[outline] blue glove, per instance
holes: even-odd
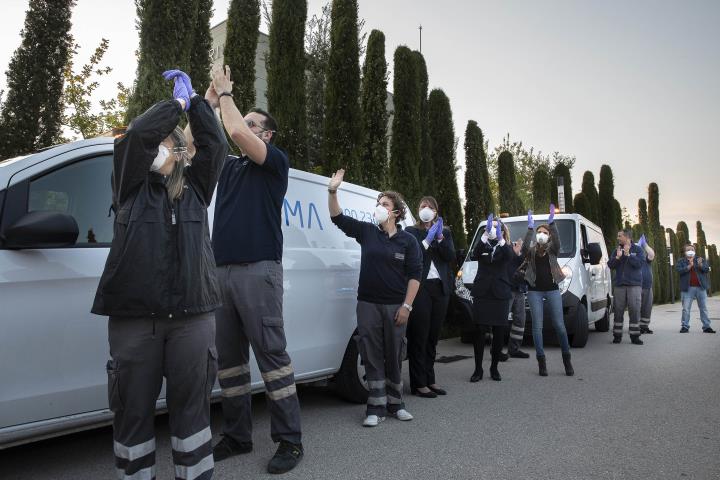
[[[503,238],[502,236],[503,232],[502,227],[502,223],[499,221],[498,220],[496,227],[496,237],[498,240],[498,241]]]
[[[549,214],[548,220],[548,224],[552,224],[554,222],[555,210],[555,205],[552,203],[551,202],[549,209],[550,213]]]
[[[485,229],[487,234],[489,234],[492,228],[493,218],[493,214],[491,213],[488,217]]]
[[[429,243],[430,243],[436,239],[438,235],[440,222],[437,222],[431,226],[428,230],[428,232],[425,240]]]
[[[163,76],[166,80],[175,79],[179,77],[184,85],[189,95],[192,96],[195,92],[192,86],[190,77],[184,72],[180,70],[170,70],[163,72]]]
[[[528,229],[534,229],[535,225],[534,220],[532,214],[532,210],[528,210]]]
[[[647,241],[645,235],[643,234],[639,240],[638,243],[639,246],[644,249],[647,244]]]
[[[436,239],[439,239],[444,236],[443,235],[444,222],[442,217],[439,217],[437,223],[435,224],[439,225],[438,228],[437,234],[436,235]]]

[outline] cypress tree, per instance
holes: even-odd
[[[574,212],[579,214],[585,217],[585,218],[589,218],[589,205],[585,194],[581,191],[574,196],[573,203]]]
[[[350,182],[362,181],[362,174],[358,159],[360,139],[360,112],[359,97],[360,83],[358,29],[358,8],[356,0],[333,0],[332,4],[329,61],[327,72],[327,81],[325,95],[325,119],[323,149],[324,163],[327,169],[325,173],[329,175],[339,168],[347,168],[346,179]]]
[[[474,120],[469,120],[466,127],[464,149],[465,149],[466,167],[464,183],[465,193],[465,218],[467,235],[468,239],[473,237],[481,221],[491,213],[496,211],[495,203],[491,191],[490,178],[484,144],[483,132]]]
[[[533,209],[537,212],[543,212],[547,210],[551,202],[552,187],[551,189],[552,180],[549,169],[545,165],[540,164],[533,174],[532,185]]]
[[[126,122],[128,122],[145,111],[151,106],[161,100],[170,98],[172,91],[171,83],[164,80],[161,75],[163,71],[176,68],[185,71],[189,70],[191,46],[197,14],[197,0],[183,0],[179,1],[165,0],[146,0],[136,2],[137,22],[139,33],[139,56],[135,81],[129,101]]]
[[[307,154],[309,169],[315,173],[323,174],[330,169],[324,165],[322,156],[325,118],[325,107],[326,73],[329,59],[330,41],[330,23],[331,9],[329,4],[325,4],[322,8],[320,15],[315,15],[309,20],[306,31],[307,68],[306,93],[306,125],[311,126],[307,130]]]
[[[600,225],[603,230],[606,244],[608,248],[615,243],[615,236],[613,230],[617,229],[617,222],[618,214],[616,205],[616,201],[614,197],[614,179],[611,167],[607,165],[602,165],[600,170],[599,191],[599,207]]]
[[[212,47],[212,40],[210,30],[210,21],[213,11],[213,4],[212,0],[197,0],[197,14],[193,31],[193,36],[191,44],[188,73],[192,80],[193,86],[197,91],[199,95],[203,95],[210,83],[210,70],[211,66],[210,51]]]
[[[372,30],[369,36],[361,86],[361,136],[362,140],[360,154],[361,170],[363,174],[363,184],[371,189],[381,190],[386,186],[388,166],[388,141],[387,134],[388,114],[386,105],[387,95],[387,65],[385,57],[385,37],[382,31]]]
[[[7,94],[0,113],[0,159],[12,157],[52,145],[60,139],[62,115],[63,71],[69,60],[72,46],[71,27],[71,9],[75,4],[75,0],[29,0],[23,29],[20,33],[21,43],[13,54],[6,72],[7,80]]]
[[[600,224],[599,212],[600,208],[598,191],[595,185],[594,176],[592,172],[586,171],[583,176],[582,187],[582,191],[584,194],[587,201],[590,216],[589,220],[598,225]]]
[[[451,229],[455,245],[459,248],[465,248],[467,243],[456,175],[457,167],[455,159],[455,135],[449,99],[441,89],[435,89],[430,92],[428,103],[431,137],[430,142],[432,158],[436,161],[437,170],[444,173],[436,178],[436,196],[446,224]],[[407,203],[412,207],[417,206],[418,197]]]
[[[255,94],[255,62],[258,40],[258,33],[260,22],[260,9],[259,0],[232,0],[228,9],[227,32],[226,41],[223,52],[224,63],[230,67],[233,81],[233,94],[234,100],[240,112],[245,113],[255,106],[256,101]]]
[[[645,234],[648,241],[651,245],[650,238],[652,235],[649,224],[647,204],[646,199],[642,198],[638,200],[638,222],[641,228],[640,233]]]
[[[435,192],[435,169],[434,160],[431,155],[428,109],[428,75],[426,62],[422,54],[418,51],[413,51],[414,58],[420,86],[418,98],[420,117],[421,153],[419,171],[419,177],[421,184],[421,190],[423,195],[433,195]]]
[[[656,258],[653,265],[655,277],[654,286],[654,291],[655,295],[658,299],[658,303],[664,303],[669,296],[668,291],[668,266],[669,260],[666,253],[667,249],[667,244],[664,233],[664,229],[660,223],[659,214],[659,189],[657,183],[650,183],[648,189],[648,217],[649,227],[652,233],[653,241],[651,244],[656,253]]]
[[[707,245],[706,236],[702,226],[702,222],[697,220],[696,224],[697,246],[697,250],[696,255],[707,259],[707,254],[706,249]]]
[[[676,230],[676,234],[678,238],[681,253],[686,244],[691,243],[689,232],[689,229],[685,221],[680,221],[677,225]]]
[[[420,84],[412,51],[407,46],[399,46],[394,53],[394,78],[393,82],[394,100],[394,113],[392,123],[392,129],[389,170],[391,187],[403,193],[410,206],[422,196],[419,178],[419,167],[421,159],[421,131],[419,105]]]
[[[574,208],[574,201],[572,191],[572,181],[570,168],[567,164],[560,162],[555,165],[552,174],[551,184],[552,194],[552,200],[555,205],[559,206],[557,183],[557,177],[563,177],[564,181],[565,213],[571,213],[576,211]]]
[[[615,221],[614,223],[615,229],[619,230],[623,228],[622,208],[618,200],[616,199],[615,199],[613,200],[614,206]]]
[[[306,140],[305,75],[305,53],[304,49],[305,25],[307,14],[307,0],[274,0],[272,8],[272,20],[269,33],[269,51],[267,59],[268,84],[267,95],[269,111],[277,121],[279,131],[275,142],[277,146],[285,150],[295,167],[302,170],[307,170]]]
[[[509,151],[505,150],[498,157],[498,180],[500,213],[507,213],[511,216],[522,214],[522,205],[517,193],[517,185],[516,181],[514,160],[512,155]]]
[[[667,228],[666,231],[670,239],[670,248],[674,258],[674,262],[677,262],[680,257],[681,253],[681,248],[677,234],[670,228]],[[672,279],[674,286],[674,294],[676,298],[679,296],[679,277],[673,268],[669,274],[672,275]]]

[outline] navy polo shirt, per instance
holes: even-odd
[[[652,261],[646,257],[645,261],[642,267],[642,289],[648,289],[652,288],[653,284]]]
[[[260,166],[247,157],[228,156],[218,181],[212,240],[216,264],[221,265],[235,264],[282,259],[283,245],[283,237],[281,227],[281,211],[288,184],[289,162],[287,154],[272,144],[266,144],[267,152],[265,162]]]
[[[360,221],[351,217],[340,214],[330,219],[348,236],[355,239],[361,246],[361,263],[357,300],[372,303],[390,305],[400,304],[404,302],[409,279],[421,281],[423,266],[423,258],[419,244],[415,237],[398,226],[398,232],[391,237],[379,227],[371,223]]]

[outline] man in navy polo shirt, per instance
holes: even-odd
[[[227,65],[224,72],[220,66],[213,69],[213,85],[218,95],[223,124],[230,137],[241,151],[242,156],[228,156],[218,183],[213,232],[213,246],[224,305],[216,311],[218,362],[224,420],[222,440],[213,448],[215,461],[252,451],[251,386],[248,349],[251,345],[265,385],[271,420],[271,438],[280,445],[267,467],[269,473],[284,473],[294,468],[303,456],[300,423],[300,411],[291,359],[287,353],[282,313],[283,289],[281,210],[288,184],[289,162],[287,154],[272,144],[278,126],[268,112],[255,108],[243,117],[235,105],[231,94],[232,84]]]

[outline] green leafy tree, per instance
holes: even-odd
[[[584,193],[581,191],[576,194],[573,200],[573,204],[574,212],[579,214],[587,218],[589,214],[589,205]]]
[[[466,127],[464,144],[466,165],[464,184],[465,192],[465,218],[467,235],[468,239],[473,237],[481,221],[491,213],[496,211],[495,203],[492,195],[483,134],[476,121],[469,120]]]
[[[657,303],[665,303],[669,298],[668,285],[668,278],[669,260],[666,254],[667,248],[667,242],[665,238],[665,228],[660,224],[659,203],[659,189],[657,183],[650,183],[648,187],[648,217],[649,227],[652,234],[652,241],[651,245],[656,253],[656,258],[653,262],[653,267],[654,281],[653,288]]]
[[[189,65],[187,73],[192,78],[193,86],[202,96],[210,83],[210,73],[211,63],[210,52],[212,48],[212,39],[210,31],[210,22],[213,12],[213,0],[194,0],[197,6],[189,57]]]
[[[307,160],[309,170],[319,174],[329,173],[330,167],[324,166],[322,157],[325,117],[325,106],[326,72],[328,68],[330,44],[331,8],[329,3],[322,7],[320,15],[314,15],[308,22],[305,37],[305,46],[307,62],[306,67],[306,123],[308,127],[306,136],[307,142]]]
[[[401,192],[411,205],[423,195],[420,188],[419,169],[421,158],[421,141],[420,106],[418,100],[420,93],[420,84],[413,53],[407,46],[399,46],[394,52],[394,78],[393,82],[394,100],[394,113],[392,121],[392,131],[390,153],[390,183],[391,187]]]
[[[13,54],[6,72],[7,80],[7,89],[0,114],[0,160],[12,157],[52,145],[60,140],[62,119],[63,73],[71,54],[73,42],[70,32],[71,26],[71,9],[75,4],[75,0],[29,0],[24,26],[20,33],[21,43]]]
[[[384,188],[387,182],[388,162],[388,138],[387,134],[388,114],[386,105],[388,76],[385,55],[385,36],[380,30],[373,30],[369,36],[361,86],[361,136],[362,140],[360,152],[361,170],[363,174],[363,184],[370,188],[380,190]]]
[[[552,182],[551,173],[547,165],[540,165],[533,174],[532,185],[533,209],[538,212],[543,212],[547,210],[551,202],[552,188],[551,186]]]
[[[600,224],[599,211],[600,208],[598,191],[596,187],[593,173],[589,171],[586,171],[583,176],[582,186],[581,189],[584,194],[588,204],[590,217],[589,215],[588,219],[598,225]]]
[[[433,195],[435,192],[435,170],[434,160],[431,155],[430,137],[428,111],[428,75],[426,62],[422,54],[418,51],[413,51],[414,59],[416,63],[416,70],[419,78],[420,88],[418,101],[419,103],[421,139],[421,162],[419,168],[419,177],[421,184],[421,190],[424,195]]]
[[[511,216],[523,214],[524,207],[517,193],[517,186],[515,172],[515,163],[512,155],[508,150],[501,152],[498,158],[498,171],[499,201],[500,213],[507,213]]]
[[[224,63],[230,67],[233,81],[233,94],[234,100],[239,110],[244,113],[249,111],[256,104],[255,91],[255,65],[258,40],[258,33],[260,22],[260,8],[258,0],[232,0],[228,9],[227,34],[223,54]]]
[[[430,142],[432,158],[435,159],[437,170],[445,173],[436,177],[436,197],[439,203],[446,225],[451,229],[455,243],[458,248],[465,248],[467,243],[456,175],[457,169],[455,154],[456,149],[455,135],[449,98],[441,89],[435,89],[430,92],[428,103],[431,137]],[[420,198],[416,198],[408,205],[415,206]]]
[[[617,210],[617,202],[614,197],[614,177],[611,167],[607,165],[602,165],[600,170],[599,191],[599,206],[600,226],[604,233],[606,245],[609,251],[615,240],[615,230],[617,230],[619,213]]]
[[[330,174],[339,168],[343,167],[348,169],[346,176],[348,181],[356,183],[363,180],[359,160],[360,128],[360,107],[359,103],[360,89],[359,47],[358,40],[358,8],[356,0],[333,0],[331,15],[330,50],[329,55],[325,96],[325,117],[323,148],[324,163],[327,169],[326,174]]]
[[[304,45],[307,4],[306,0],[273,0],[272,21],[269,34],[269,52],[267,60],[268,82],[267,96],[268,102],[268,109],[278,123],[279,127],[275,143],[286,152],[296,168],[307,171],[306,133],[305,58]]]
[[[574,157],[571,162],[567,159],[561,159],[556,162],[552,172],[552,177],[553,177],[551,186],[552,190],[552,200],[555,205],[559,206],[557,179],[558,177],[562,177],[564,181],[563,187],[565,202],[565,213],[571,213],[575,212],[572,190],[572,183],[571,170],[574,163]]]

